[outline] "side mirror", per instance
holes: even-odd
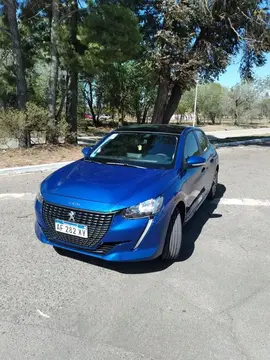
[[[84,157],[88,156],[89,152],[91,151],[92,147],[84,147],[82,150],[82,155],[83,153]]]
[[[203,157],[199,156],[194,156],[196,155],[189,157],[186,162],[188,167],[192,168],[193,167],[198,167],[203,166],[206,164],[206,160]]]

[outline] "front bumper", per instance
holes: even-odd
[[[96,248],[90,249],[83,247],[75,246],[69,243],[62,242],[57,239],[49,239],[46,235],[46,225],[42,216],[42,205],[36,200],[35,211],[36,209],[36,218],[35,231],[38,238],[43,243],[79,253],[109,261],[135,261],[150,260],[156,258],[161,255],[163,248],[166,235],[168,220],[165,213],[162,213],[152,219],[145,218],[141,219],[131,220],[124,219],[120,214],[116,214],[108,231]],[[108,249],[104,255],[98,252],[101,247]]]

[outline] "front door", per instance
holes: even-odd
[[[187,212],[187,217],[192,216],[193,211],[198,207],[199,203],[203,200],[205,191],[205,183],[206,167],[204,166],[189,168],[185,166],[186,163],[189,157],[194,156],[194,155],[199,156],[201,152],[196,138],[193,130],[186,135],[184,150],[184,154],[183,165],[184,167],[182,179],[183,179],[182,191],[184,192],[186,207],[187,205],[186,214]]]

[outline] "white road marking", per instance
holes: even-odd
[[[217,204],[226,205],[244,206],[248,206],[255,207],[255,206],[270,207],[270,200],[251,199],[245,198],[239,199],[241,198],[231,198],[233,199],[226,198],[223,198],[219,199],[214,199],[213,202]]]
[[[29,193],[0,193],[0,200],[13,199],[25,199],[34,200],[36,195],[37,194]]]
[[[270,207],[270,200],[266,199],[263,200],[261,199],[237,198],[224,198],[218,199],[219,198],[212,200],[212,203],[229,206],[240,206],[261,207]],[[0,193],[0,200],[18,199],[18,200],[22,199],[23,200],[34,200],[36,196],[36,194],[32,193]]]
[[[43,317],[46,318],[50,318],[50,316],[44,313],[38,309],[37,308],[37,313]]]

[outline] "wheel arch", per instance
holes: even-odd
[[[176,207],[179,211],[181,216],[182,223],[183,225],[185,220],[186,214],[186,207],[184,201],[180,200],[176,206]]]

